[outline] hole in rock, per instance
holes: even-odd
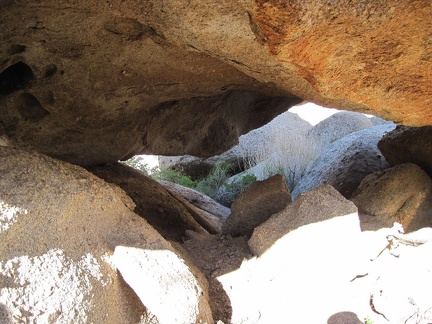
[[[157,164],[150,167],[146,160],[152,157],[143,155],[132,158],[126,163],[156,178],[173,182],[198,190],[225,206],[230,207],[235,196],[256,180],[264,180],[278,173],[284,175],[290,191],[296,196],[321,182],[325,182],[329,179],[313,174],[312,164],[322,162],[319,166],[329,159],[339,166],[347,169],[352,162],[357,167],[359,159],[367,160],[363,169],[349,171],[360,175],[356,178],[350,177],[348,182],[341,174],[328,173],[335,179],[332,183],[345,197],[349,197],[360,181],[362,176],[380,169],[384,166],[385,162],[377,148],[359,156],[351,154],[350,147],[362,140],[370,142],[359,146],[359,150],[370,145],[376,148],[376,143],[371,142],[377,138],[394,127],[393,123],[371,115],[361,113],[321,107],[312,103],[305,102],[288,109],[267,124],[240,137],[239,144],[221,155],[205,159],[196,158],[192,156],[160,156]],[[332,144],[333,151],[339,146],[337,155],[326,158],[327,150]],[[313,178],[308,182],[306,175]],[[338,186],[339,181],[344,184]],[[213,137],[217,137],[216,131]]]
[[[10,66],[0,73],[0,94],[7,95],[17,90],[24,88],[29,85],[30,81],[35,78],[34,77],[32,70],[28,65],[20,61],[17,63]]]
[[[232,256],[241,250],[241,245],[237,245],[229,235],[205,237],[189,235],[182,245],[192,257],[193,261],[209,280],[210,291],[214,293],[210,300],[215,320],[222,319],[225,323],[236,322],[234,317],[241,312],[251,318],[256,315],[250,309],[258,309],[262,319],[280,315],[279,319],[285,315],[285,300],[291,294],[297,308],[309,301],[309,295],[303,295],[305,285],[310,284],[311,278],[316,278],[318,287],[327,294],[326,285],[357,297],[357,288],[340,279],[352,273],[364,274],[364,264],[375,261],[367,257],[384,248],[389,250],[386,240],[386,232],[374,230],[384,227],[377,221],[377,228],[360,233],[356,217],[349,216],[353,211],[352,204],[342,199],[333,191],[327,193],[323,191],[320,195],[314,194],[298,200],[298,204],[279,216],[271,216],[275,221],[269,223],[255,241],[249,241],[243,247],[262,247],[265,241],[269,248],[277,241],[268,237],[272,232],[279,232],[277,248],[257,258],[243,260],[241,265],[232,263]],[[272,122],[241,137],[239,146],[229,153],[237,152],[237,159],[248,159],[248,169],[258,177],[267,178],[273,173],[284,173],[294,190],[300,185],[297,194],[310,192],[313,187],[330,179],[340,192],[350,193],[366,175],[388,167],[376,143],[396,126],[392,123],[371,115],[324,108],[308,103],[293,108],[275,118]],[[200,159],[189,157],[160,157],[158,162],[155,157],[136,156],[126,163],[150,174],[149,161],[157,161],[160,169],[191,166],[198,169],[204,163],[215,163],[218,158]],[[346,322],[355,323],[371,322],[369,315],[354,311],[335,312],[326,307],[322,316],[326,323]],[[316,269],[315,261],[322,257],[324,261],[334,260],[336,265],[323,275],[321,268]],[[379,261],[381,265],[379,275],[392,275],[393,260],[384,266],[385,258]],[[257,307],[250,307],[251,303],[244,295],[244,291],[256,291],[253,301]],[[369,291],[361,287],[365,295],[364,302],[366,313],[369,300]],[[304,256],[315,255],[310,264]],[[296,316],[303,318],[305,313],[302,308]],[[185,182],[186,178],[178,177],[171,180]],[[398,260],[398,255],[390,254],[385,250],[389,257]],[[289,294],[279,287],[290,287]],[[228,264],[234,265],[228,271],[224,267]],[[352,305],[358,305],[360,299],[353,300]],[[370,290],[377,289],[372,281]],[[243,180],[243,175],[238,175],[236,179]],[[193,205],[197,202],[195,198],[190,200]],[[224,153],[226,162],[230,155]],[[316,298],[318,305],[323,298]],[[220,253],[224,247],[227,253]],[[166,175],[173,176],[170,170]],[[328,219],[320,218],[325,214]]]
[[[45,117],[50,114],[40,103],[38,99],[34,95],[27,93],[21,93],[16,102],[16,107],[21,116],[26,120],[34,122],[37,122],[41,120]]]

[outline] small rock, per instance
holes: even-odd
[[[423,227],[432,225],[432,218],[429,216],[431,211],[431,195],[432,181],[429,177],[421,168],[414,164],[407,163],[368,175],[361,183],[354,193],[352,199],[361,212],[362,229],[376,229],[380,227],[391,227],[395,221],[399,223],[403,226],[405,232],[419,229]]]
[[[231,213],[226,222],[224,228],[224,232],[234,235],[243,235],[250,236],[256,226],[261,224],[274,214],[282,210],[291,202],[291,197],[284,176],[280,174],[274,176],[262,181],[256,181],[244,192],[237,197],[232,204]]]
[[[255,255],[259,256],[267,250],[278,240],[298,228],[313,223],[319,222],[340,216],[350,215],[357,212],[357,209],[353,203],[345,199],[339,192],[329,185],[323,185],[319,187],[300,195],[294,202],[288,205],[285,209],[274,215],[255,229],[252,236],[248,242],[250,249]],[[360,231],[358,217],[356,214],[355,219],[351,225],[355,231]],[[345,227],[344,231],[348,230]]]

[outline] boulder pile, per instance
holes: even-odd
[[[381,323],[432,324],[432,184],[431,129],[432,13],[430,0],[347,1],[179,0],[118,1],[52,0],[2,1],[0,23],[0,323],[129,323],[152,324]],[[188,189],[160,182],[119,162],[140,154],[175,156],[189,155],[207,160],[176,164],[198,179],[221,157],[255,175],[258,181],[238,197],[230,196],[229,208]],[[337,113],[320,123],[311,123],[286,110],[306,101],[351,112]],[[233,188],[241,174],[224,186]]]

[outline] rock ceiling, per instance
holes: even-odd
[[[0,20],[0,136],[12,146],[28,148],[77,164],[92,165],[127,158],[140,153],[167,155],[188,154],[205,157],[220,153],[234,145],[240,135],[267,122],[279,113],[304,100],[342,109],[366,112],[406,125],[419,126],[432,125],[432,6],[429,0],[411,1],[406,0],[372,1],[340,0],[330,1],[264,1],[260,0],[188,1],[165,0],[161,1],[92,1],[74,0],[20,1],[4,0]]]

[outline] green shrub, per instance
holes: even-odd
[[[135,169],[139,170],[157,180],[168,181],[179,184],[186,187],[192,188],[196,187],[197,182],[193,180],[189,177],[185,175],[180,171],[174,170],[169,168],[165,168],[161,169],[159,167],[155,167],[150,169],[147,163],[142,163],[143,159],[136,156],[126,161],[121,162]]]
[[[224,186],[219,187],[214,196],[213,199],[217,201],[224,206],[231,207],[232,203],[237,196],[249,188],[251,184],[257,181],[257,177],[251,173],[245,174],[238,174],[233,177],[231,177],[222,185]]]
[[[141,162],[142,159],[135,157],[127,161],[121,162],[141,171],[159,181],[168,181],[190,188],[194,189],[218,201],[218,196],[221,188],[225,188],[225,191],[230,191],[230,195],[234,197],[247,189],[251,184],[257,180],[254,174],[249,174],[242,177],[242,180],[234,183],[226,184],[227,179],[233,175],[235,168],[229,164],[221,161],[217,162],[205,177],[197,181],[192,179],[181,171],[176,170],[169,168],[165,168],[161,169],[157,167],[150,169],[147,164]]]
[[[226,181],[232,174],[233,167],[231,165],[224,162],[217,162],[206,176],[199,181],[195,189],[214,199],[217,192],[220,187],[223,186]]]
[[[225,184],[225,187],[227,191],[233,193],[234,198],[249,188],[257,179],[255,175],[253,174],[247,174],[242,177],[240,181],[228,183],[229,184]]]
[[[373,324],[373,320],[368,317],[366,317],[365,320],[365,324]]]
[[[157,168],[152,170],[151,177],[157,180],[167,181],[171,182],[190,188],[195,188],[197,184],[197,182],[193,180],[189,177],[185,175],[180,171],[175,170],[170,168],[165,168],[161,169]]]

